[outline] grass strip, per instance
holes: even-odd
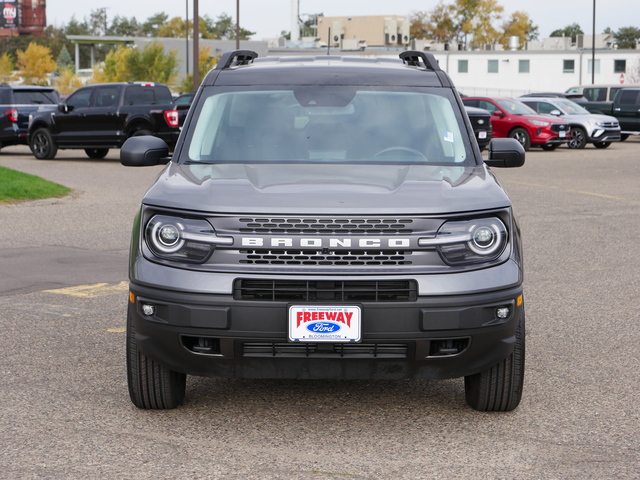
[[[10,203],[48,198],[60,198],[70,193],[72,189],[46,180],[37,176],[24,173],[15,170],[0,166],[0,204],[5,204]]]

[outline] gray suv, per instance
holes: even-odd
[[[607,148],[614,142],[621,141],[621,128],[617,118],[611,116],[591,113],[579,104],[567,99],[551,97],[546,98],[530,97],[520,97],[519,100],[540,114],[548,114],[562,118],[570,123],[570,139],[568,143],[568,148],[583,149],[587,143],[591,143],[597,148]]]
[[[141,136],[127,140],[121,151],[121,163],[129,167],[168,163],[145,195],[133,225],[127,329],[127,367],[130,398],[137,407],[151,409],[173,408],[184,402],[187,375],[226,377],[295,379],[438,379],[464,377],[467,404],[480,411],[509,411],[520,403],[524,376],[525,322],[523,295],[523,266],[520,235],[509,198],[488,167],[516,167],[524,164],[524,149],[514,139],[493,139],[484,162],[462,103],[449,78],[429,53],[406,51],[397,59],[318,57],[260,59],[251,50],[225,53],[197,91],[172,157],[162,139]]]

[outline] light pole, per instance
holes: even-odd
[[[194,91],[198,89],[200,83],[199,72],[199,19],[198,4],[198,0],[193,0],[193,14],[194,22],[193,47],[194,51],[193,60],[194,65],[193,72],[193,89]]]
[[[186,76],[188,76],[189,72],[189,40],[188,15],[188,0],[185,0],[186,8],[185,27],[186,49],[185,48],[186,56]]]
[[[240,50],[240,0],[236,0],[236,50]]]
[[[596,18],[596,0],[593,0],[593,13],[592,36],[592,85],[596,84],[595,83],[595,52]]]

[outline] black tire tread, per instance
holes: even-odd
[[[138,351],[135,339],[135,329],[129,314],[127,322],[127,374],[130,399],[136,407],[143,409],[170,409],[178,407],[184,401],[186,386],[186,375],[173,371],[154,361]]]
[[[468,405],[476,410],[490,412],[503,412],[510,411],[516,408],[520,402],[523,388],[525,355],[525,323],[523,312],[516,334],[516,342],[513,353],[508,357],[496,365],[482,372],[465,377],[465,394]]]

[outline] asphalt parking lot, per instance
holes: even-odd
[[[189,378],[185,405],[173,411],[140,411],[129,402],[125,375],[124,334],[127,293],[127,258],[131,223],[142,195],[161,167],[133,169],[120,166],[116,150],[103,160],[88,160],[82,151],[60,151],[54,161],[37,161],[25,147],[9,147],[0,151],[0,165],[44,177],[75,189],[70,197],[0,206],[0,337],[2,385],[0,389],[0,479],[106,478],[111,479],[452,479],[640,479],[640,307],[640,247],[640,139],[631,139],[604,149],[529,151],[524,168],[494,171],[511,196],[522,230],[525,253],[525,298],[527,313],[527,370],[522,404],[512,413],[482,414],[466,407],[462,379],[442,381],[280,381]]]

